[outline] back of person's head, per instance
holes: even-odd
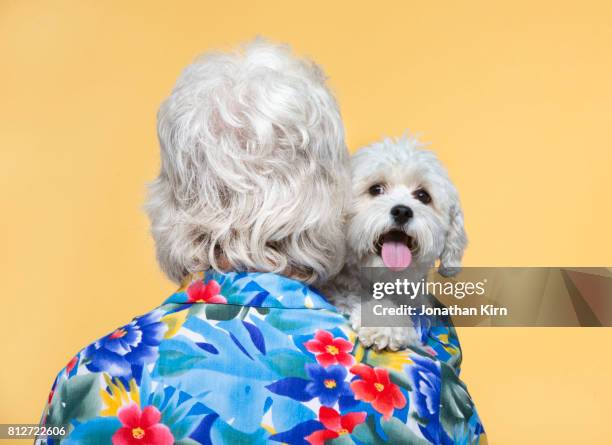
[[[209,268],[282,272],[290,271],[308,282],[319,282],[336,273],[343,263],[344,243],[342,228],[342,215],[348,195],[348,154],[345,146],[343,125],[336,101],[326,85],[324,72],[311,61],[294,57],[289,48],[257,40],[238,52],[205,54],[184,70],[170,95],[161,106],[158,115],[158,133],[161,149],[161,172],[151,186],[147,205],[160,266],[172,280],[181,281],[187,274]]]

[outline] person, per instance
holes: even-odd
[[[81,350],[57,376],[41,422],[47,426],[65,426],[64,437],[40,437],[38,443],[140,445],[199,444],[322,444],[326,442],[368,444],[478,444],[487,440],[472,400],[458,376],[461,353],[453,327],[432,328],[424,334],[424,348],[389,353],[363,349],[345,318],[316,288],[340,270],[344,260],[343,214],[349,191],[348,155],[340,113],[321,69],[312,62],[293,56],[288,48],[256,40],[241,51],[204,55],[185,70],[157,116],[162,159],[160,175],[152,185],[147,206],[160,265],[169,277],[182,285],[164,303]]]

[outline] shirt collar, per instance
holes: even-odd
[[[192,304],[196,303],[225,304],[267,308],[325,309],[337,312],[336,308],[328,302],[318,290],[301,282],[278,274],[265,272],[220,272],[210,269],[209,271],[193,274],[185,280],[181,288],[169,297],[164,304],[171,303]]]

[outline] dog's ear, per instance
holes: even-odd
[[[440,256],[440,264],[438,271],[442,276],[447,277],[453,276],[460,272],[461,268],[461,262],[464,251],[467,245],[467,238],[464,226],[464,222],[463,213],[460,204],[457,203],[450,208],[450,222],[449,229],[447,233],[443,250]]]

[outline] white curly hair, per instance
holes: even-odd
[[[158,133],[161,149],[161,171],[150,187],[146,208],[150,220],[159,263],[164,272],[174,281],[180,282],[190,273],[208,269],[270,271],[295,275],[310,283],[318,283],[332,276],[341,268],[344,259],[343,212],[348,199],[350,179],[343,125],[336,101],[327,86],[324,72],[311,61],[294,57],[288,47],[257,40],[236,52],[204,54],[184,70],[169,97],[163,102],[158,113]]]

